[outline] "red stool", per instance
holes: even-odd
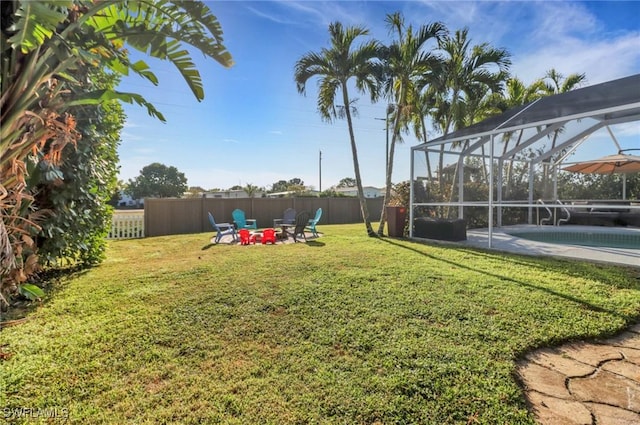
[[[273,244],[277,243],[276,242],[276,237],[275,230],[271,228],[263,230],[262,239],[261,241],[263,245],[269,242]]]
[[[238,233],[240,237],[240,244],[243,245],[248,245],[251,243],[255,244],[256,242],[256,236],[251,234],[247,229],[240,229]]]

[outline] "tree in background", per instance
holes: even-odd
[[[248,183],[242,188],[245,192],[250,198],[254,198],[256,194],[260,191],[260,189],[257,185],[253,185],[253,184]]]
[[[203,188],[198,186],[189,186],[183,195],[186,198],[198,198],[202,197],[202,194],[206,192],[207,191]]]
[[[385,49],[386,53],[384,56],[387,78],[385,90],[395,108],[386,169],[385,190],[383,205],[386,206],[391,200],[393,165],[396,142],[402,142],[401,131],[406,132],[414,114],[415,98],[419,97],[420,83],[440,68],[440,58],[432,52],[437,44],[430,50],[425,47],[429,41],[437,42],[447,33],[444,25],[439,22],[421,26],[414,31],[413,25],[405,26],[404,18],[400,13],[388,14],[386,20],[389,30],[397,38]],[[386,210],[383,206],[378,229],[378,235],[382,236],[386,220]]]
[[[494,95],[493,103],[500,113],[519,106],[525,105],[546,95],[547,90],[542,79],[537,80],[533,82],[528,86],[516,77],[507,79],[505,91]],[[520,130],[514,134],[505,134],[502,156],[505,156],[509,149],[514,149],[518,147],[522,141],[524,130]],[[513,172],[515,160],[515,153],[511,158],[506,167],[505,174],[504,199],[508,199],[512,191],[513,183]],[[510,146],[513,139],[514,145]]]
[[[284,180],[280,180],[272,184],[271,188],[270,193],[274,193],[292,191],[300,191],[305,190],[304,181],[299,178],[293,178],[288,181]]]
[[[234,63],[222,42],[221,26],[203,1],[134,2],[122,0],[98,2],[74,0],[37,2],[16,0],[1,2],[0,75],[1,94],[0,99],[0,238],[0,294],[14,291],[37,267],[36,245],[33,238],[39,231],[43,213],[33,207],[33,196],[26,190],[27,164],[31,154],[54,165],[63,159],[65,145],[75,145],[81,136],[70,108],[77,105],[99,104],[115,99],[145,106],[150,114],[163,120],[161,113],[140,95],[103,89],[66,96],[70,88],[78,84],[72,71],[94,67],[108,70],[118,75],[137,74],[154,84],[159,80],[144,61],[130,62],[125,45],[151,56],[172,62],[198,100],[204,97],[202,80],[189,53],[187,45],[227,67]]]
[[[558,195],[560,199],[623,199],[623,191],[623,174],[608,174],[606,175],[563,172],[558,174]],[[633,173],[626,176],[626,199],[640,199],[640,173]]]
[[[152,163],[141,170],[139,176],[134,179],[130,179],[126,191],[133,199],[142,199],[147,197],[154,198],[165,198],[174,197],[178,198],[182,197],[187,190],[187,179],[183,173],[178,171],[177,167],[156,163]]]
[[[449,35],[443,38],[439,46],[445,56],[442,64],[443,68],[432,85],[432,89],[436,92],[433,118],[443,136],[447,135],[452,131],[462,128],[470,124],[469,116],[477,116],[477,111],[473,108],[478,106],[480,102],[468,102],[480,93],[499,92],[509,76],[508,72],[511,62],[509,53],[504,49],[493,48],[487,43],[472,46],[468,34],[468,28],[456,31],[454,35]],[[438,170],[442,170],[444,166],[443,162],[444,158],[444,144],[441,148]],[[441,184],[444,184],[439,173]]]
[[[579,88],[582,83],[586,80],[586,74],[582,73],[574,73],[567,76],[566,77],[553,68],[546,72],[545,77],[543,78],[546,88],[546,95],[553,95],[567,92]],[[549,163],[554,162],[555,158],[552,157],[550,162],[543,162],[543,198],[546,199],[550,198],[552,194],[552,180],[549,175],[550,171]],[[551,151],[555,148],[558,136],[563,129],[559,129],[554,132],[551,145]],[[560,156],[564,153],[560,152]]]
[[[341,23],[336,22],[329,25],[331,47],[322,49],[319,53],[307,53],[296,62],[294,75],[297,87],[299,93],[304,95],[306,91],[306,84],[309,79],[316,77],[320,78],[317,105],[322,119],[330,122],[344,114],[347,121],[356,183],[362,216],[367,232],[371,237],[376,235],[372,228],[363,189],[352,119],[351,109],[353,105],[349,95],[348,84],[352,78],[357,90],[363,93],[369,92],[372,103],[376,101],[379,95],[379,90],[383,69],[379,59],[380,53],[380,44],[375,41],[369,41],[359,46],[354,48],[353,44],[357,37],[368,35],[368,30],[357,26],[344,28]],[[336,95],[341,91],[343,108],[336,108]]]
[[[355,187],[356,185],[355,179],[354,179],[350,177],[346,177],[342,179],[341,179],[337,186],[339,188],[344,188]]]

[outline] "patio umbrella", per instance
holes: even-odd
[[[610,174],[619,173],[623,174],[623,199],[626,199],[626,174],[631,173],[640,172],[640,156],[619,153],[592,160],[579,162],[563,168],[564,171],[578,172],[588,174]]]
[[[579,172],[587,174],[591,173],[602,174],[606,174],[621,173],[625,174],[630,173],[640,172],[640,156],[629,155],[620,153],[618,154],[605,156],[597,159],[587,161],[579,162],[563,168],[566,171]]]

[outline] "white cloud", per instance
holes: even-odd
[[[582,5],[576,3],[562,2],[543,2],[536,3],[536,7],[532,9],[534,15],[530,25],[532,29],[529,41],[533,43],[539,43],[544,44],[562,41],[562,38],[580,35],[592,34],[597,31],[601,30],[600,26],[595,16],[587,11]]]
[[[254,14],[260,17],[279,24],[283,24],[287,25],[296,24],[293,21],[285,19],[280,16],[277,16],[273,14],[264,12],[255,8],[250,6],[246,6],[246,9],[250,11]]]
[[[615,38],[593,42],[571,38],[565,39],[536,50],[532,50],[513,58],[512,73],[527,83],[544,76],[547,70],[554,68],[563,75],[586,72],[587,80],[589,85],[595,84],[631,75],[637,70],[640,59],[640,32]]]

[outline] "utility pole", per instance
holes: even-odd
[[[373,118],[377,120],[385,121],[386,142],[385,149],[385,174],[388,167],[389,159],[389,125],[388,118],[389,120],[389,115],[387,112],[387,117],[385,118]]]

